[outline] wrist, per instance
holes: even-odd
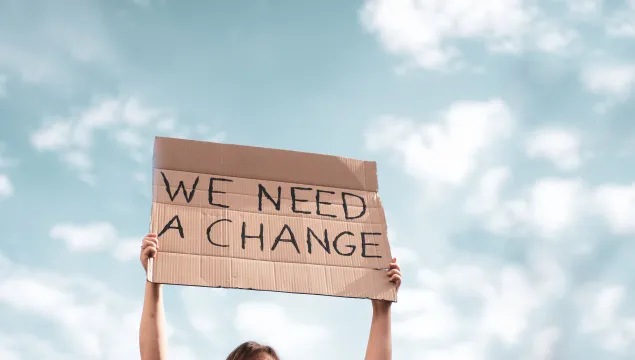
[[[391,310],[392,302],[388,301],[377,300],[372,302],[373,314],[373,316],[382,316],[387,315],[389,314]]]
[[[146,280],[145,288],[146,292],[146,295],[149,295],[153,297],[157,297],[161,295],[162,291],[162,284],[150,282],[151,281]]]

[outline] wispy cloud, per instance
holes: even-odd
[[[110,252],[117,259],[121,261],[127,261],[138,257],[141,241],[144,235],[142,234],[136,237],[120,237],[116,228],[111,224],[107,222],[95,222],[83,225],[79,225],[70,223],[58,224],[53,227],[50,231],[51,238],[58,240],[63,241],[69,251],[73,253],[92,252]]]
[[[581,153],[581,137],[579,133],[571,130],[552,127],[553,128],[542,128],[530,134],[526,144],[526,153],[531,158],[543,158],[550,161],[558,168],[565,171],[570,171],[578,169],[581,166],[583,161]]]
[[[16,160],[8,157],[5,155],[6,145],[0,141],[0,200],[13,196],[15,190],[13,185],[8,175],[2,172],[7,168],[12,167],[17,164]]]
[[[56,344],[47,344],[41,340],[34,342],[35,346],[53,347],[53,355],[69,347],[75,355],[69,359],[106,359],[125,358],[137,352],[138,322],[140,318],[140,301],[114,293],[105,285],[94,279],[75,276],[64,276],[48,270],[38,270],[15,263],[0,254],[0,268],[4,275],[0,282],[0,304],[10,308],[23,319],[37,318],[52,322],[53,326],[61,332],[64,345]],[[27,334],[26,338],[14,335],[14,340],[7,341],[8,347],[20,349],[20,340],[25,341],[34,336]]]
[[[3,174],[0,174],[0,199],[6,198],[12,196],[14,193],[14,189],[9,177]]]
[[[590,92],[601,96],[604,99],[596,105],[596,110],[600,112],[605,112],[615,105],[625,101],[631,97],[635,83],[635,64],[615,63],[610,63],[606,63],[590,65],[585,67],[580,76],[581,81],[585,88]]]
[[[43,3],[31,0],[24,1],[11,1],[3,2],[0,14],[0,69],[15,75],[23,81],[29,84],[60,86],[74,76],[71,69],[75,64],[93,64],[105,70],[105,64],[112,65],[116,56],[97,3],[93,1],[51,1]],[[31,11],[35,7],[39,8],[37,12]],[[66,14],[74,14],[68,18]]]
[[[547,53],[558,53],[568,48],[578,37],[576,31],[557,19],[558,14],[549,14],[535,2],[530,2],[519,0],[495,2],[486,2],[459,0],[409,1],[366,0],[360,16],[362,23],[367,30],[376,35],[381,43],[389,52],[405,57],[407,62],[419,67],[432,70],[452,70],[464,65],[466,60],[459,44],[467,39],[484,44],[489,51],[496,53],[517,55],[526,51],[539,51]]]
[[[123,98],[112,97],[98,100],[89,107],[78,111],[74,111],[68,116],[58,116],[45,118],[39,130],[31,134],[31,143],[36,150],[43,152],[52,152],[58,154],[61,160],[78,172],[81,179],[89,183],[94,184],[93,171],[94,165],[91,151],[97,138],[104,134],[112,138],[122,146],[133,159],[140,162],[148,159],[151,154],[152,135],[156,134],[162,130],[173,130],[175,121],[171,111],[146,106],[135,97]]]
[[[234,325],[243,338],[257,338],[276,347],[282,356],[290,358],[305,356],[309,359],[318,357],[304,354],[308,351],[317,349],[330,338],[328,329],[322,326],[308,324],[291,319],[281,304],[250,301],[242,303],[237,305]],[[262,323],[268,323],[269,327],[263,327]]]
[[[365,134],[365,144],[370,151],[389,151],[405,169],[410,174],[421,180],[446,184],[457,185],[465,182],[474,171],[482,152],[489,150],[497,141],[507,139],[510,135],[515,123],[514,115],[505,103],[499,98],[484,102],[468,101],[456,102],[441,114],[439,120],[420,125],[410,120],[393,117],[385,117],[372,125]]]

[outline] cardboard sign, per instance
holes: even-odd
[[[159,235],[159,254],[149,267],[148,280],[157,283],[260,290],[396,301],[396,289],[385,274],[391,257],[384,212],[377,193],[378,187],[375,163],[331,156],[261,148],[158,137],[155,141],[151,231]]]

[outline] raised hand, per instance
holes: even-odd
[[[389,281],[395,284],[397,291],[398,291],[401,285],[402,281],[402,276],[400,267],[397,263],[397,259],[393,258],[390,264],[386,275]],[[372,300],[373,308],[376,311],[380,311],[389,309],[393,302],[381,300]]]
[[[152,257],[156,257],[158,253],[158,239],[157,235],[153,233],[148,233],[142,241],[140,256],[140,260],[143,267],[146,272],[147,272],[148,259]]]

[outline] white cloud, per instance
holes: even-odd
[[[585,213],[584,209],[587,204],[587,191],[581,179],[553,178],[543,178],[538,180],[531,186],[523,190],[520,196],[513,198],[501,199],[500,192],[508,177],[504,170],[498,169],[491,169],[481,178],[479,187],[475,193],[469,197],[466,203],[466,208],[469,213],[480,215],[484,222],[483,226],[491,232],[504,234],[512,232],[517,236],[525,231],[529,231],[544,238],[555,240],[568,231],[578,222]]]
[[[566,0],[567,5],[570,11],[574,13],[586,15],[591,14],[595,15],[602,9],[603,5],[603,0]]]
[[[63,241],[70,252],[86,252],[107,251],[111,252],[115,258],[121,261],[127,261],[135,258],[139,255],[139,251],[142,237],[134,238],[129,237],[125,238],[119,237],[117,230],[111,223],[105,222],[96,222],[83,225],[72,224],[68,223],[55,225],[50,231],[51,238]]]
[[[595,65],[587,67],[582,74],[582,80],[586,88],[593,93],[611,95],[621,97],[625,97],[629,95],[635,82],[635,66],[626,64],[606,64],[602,65]]]
[[[391,250],[393,257],[395,257],[400,265],[400,266],[417,264],[419,260],[419,256],[415,250],[409,247],[405,246],[393,246],[391,243]]]
[[[393,324],[393,331],[396,338],[412,341],[427,340],[443,340],[457,332],[460,325],[460,316],[455,308],[449,304],[438,294],[430,290],[405,288],[400,290],[398,306],[395,306],[395,315],[398,320]]]
[[[194,130],[197,135],[204,141],[216,142],[221,143],[225,141],[227,134],[223,131],[215,133],[212,133],[212,129],[209,125],[201,123],[195,126]]]
[[[626,0],[624,6],[620,7],[616,7],[606,24],[606,31],[608,35],[618,37],[635,38],[635,22],[633,22],[633,18],[635,18],[635,1],[631,0]]]
[[[227,311],[216,310],[230,305],[222,300],[226,300],[227,290],[220,288],[206,288],[186,287],[180,290],[181,297],[188,320],[193,329],[205,337],[210,344],[217,348],[221,347],[229,341],[227,331],[224,324],[231,322],[231,313]]]
[[[110,291],[107,286],[94,279],[74,276],[63,276],[50,271],[42,271],[29,268],[11,262],[4,258],[0,257],[3,276],[0,280],[0,307],[6,307],[26,321],[33,318],[46,321],[57,331],[46,331],[47,338],[54,339],[56,334],[61,334],[68,345],[71,357],[59,357],[59,359],[93,359],[112,360],[138,357],[138,330],[142,300],[126,298]],[[49,346],[56,350],[68,348],[58,343]],[[43,353],[39,356],[56,359],[53,353]],[[42,346],[41,342],[29,342],[33,346]],[[13,341],[9,341],[11,346],[20,345]],[[183,347],[182,343],[176,342],[176,346]],[[28,353],[25,349],[20,354]]]
[[[401,244],[401,242],[397,241],[397,237],[394,230],[388,230],[388,238],[390,242],[391,252],[393,257],[397,258],[397,262],[402,266],[407,265],[416,265],[419,260],[419,256],[416,251],[412,248]]]
[[[55,348],[54,344],[50,340],[45,340],[30,334],[14,332],[10,334],[0,332],[0,358],[4,360],[18,360],[34,358],[44,358],[52,360],[79,360],[79,358],[68,353],[64,353]]]
[[[13,196],[15,191],[13,184],[10,179],[8,175],[0,172],[0,200]],[[9,167],[14,166],[17,162],[16,160],[4,156],[3,152],[4,153],[6,146],[4,143],[0,142],[0,169]]]
[[[14,351],[11,349],[3,347],[0,347],[0,358],[7,360],[20,360],[21,358],[20,354],[18,352]]]
[[[173,118],[164,118],[166,119],[159,120],[157,123],[157,130],[162,131],[160,132],[170,133],[175,131],[176,124],[176,120]]]
[[[635,318],[621,314],[620,308],[624,303],[626,295],[626,290],[623,285],[603,284],[592,284],[582,291],[578,299],[580,311],[582,315],[579,321],[579,330],[583,333],[591,334],[602,347],[609,352],[622,355],[632,353],[628,348],[632,348],[635,341]]]
[[[541,50],[545,52],[558,52],[568,47],[574,39],[578,38],[575,33],[571,31],[567,32],[554,30],[540,34],[537,40],[537,47]]]
[[[617,234],[635,234],[635,184],[627,185],[604,184],[598,187],[594,192],[594,196],[597,206],[596,210],[608,223],[612,231]]]
[[[122,119],[134,127],[138,127],[148,125],[153,122],[158,120],[165,115],[165,110],[150,108],[141,103],[139,99],[133,97],[128,99],[122,106]]]
[[[311,351],[317,349],[329,339],[329,332],[327,328],[317,325],[313,325],[297,322],[289,318],[284,308],[280,304],[261,302],[243,302],[237,306],[234,324],[241,337],[257,340],[271,345],[278,351],[281,357],[290,358],[306,357]]]
[[[441,70],[450,70],[462,66],[464,61],[462,51],[458,45],[463,41],[470,40],[485,45],[491,52],[517,54],[527,50],[536,50],[548,53],[560,53],[571,46],[578,37],[577,31],[565,27],[561,20],[552,16],[537,6],[537,2],[521,0],[495,1],[460,0],[366,0],[360,14],[361,22],[365,29],[376,36],[388,52],[405,57],[409,67],[418,66],[426,69]]]
[[[147,127],[153,124],[157,127],[164,126],[166,121],[172,121],[171,115],[168,110],[152,108],[144,105],[135,97],[128,98],[111,98],[101,99],[82,111],[75,112],[68,117],[55,117],[46,119],[39,130],[33,133],[31,137],[31,143],[38,151],[49,151],[58,153],[62,161],[66,162],[70,167],[78,171],[80,178],[92,183],[93,162],[91,152],[97,132],[103,132],[109,134],[121,145],[133,159],[140,162],[150,157],[153,130]]]
[[[580,78],[585,88],[590,92],[604,97],[604,100],[596,105],[596,110],[600,112],[604,112],[613,106],[628,99],[631,95],[635,84],[635,65],[629,64],[614,64],[607,63],[603,64],[598,64],[585,67],[581,73]]]
[[[523,40],[530,30],[531,25],[537,14],[537,10],[522,0],[498,1],[452,0],[367,0],[361,12],[361,22],[367,30],[377,35],[385,48],[392,53],[405,56],[421,67],[431,69],[445,68],[462,55],[455,42],[466,39],[482,40],[493,50],[499,51],[516,52],[522,47]]]
[[[63,240],[70,251],[74,252],[91,251],[97,251],[105,249],[117,236],[117,230],[109,223],[92,223],[85,226],[79,226],[72,224],[59,224],[54,226],[50,232],[50,236],[54,239]]]
[[[558,128],[545,128],[537,131],[530,135],[525,146],[525,152],[529,158],[544,158],[549,160],[558,168],[565,171],[577,170],[582,165],[582,160],[580,152],[581,142],[580,135],[576,132]]]
[[[169,347],[168,352],[170,359],[189,360],[195,360],[200,358],[196,354],[191,347],[176,344],[176,345]]]
[[[585,218],[592,215],[600,217],[605,220],[613,234],[620,235],[635,234],[635,185],[605,184],[590,188],[579,178],[562,178],[548,177],[539,179],[532,185],[524,189],[518,197],[502,197],[502,190],[509,179],[509,172],[504,168],[493,168],[485,172],[473,193],[466,198],[465,209],[468,213],[478,216],[483,222],[482,226],[493,233],[521,235],[526,230],[548,239],[556,239],[570,231]]]
[[[141,237],[136,238],[134,237],[126,237],[124,238],[118,238],[112,250],[112,254],[114,258],[120,261],[128,261],[136,259],[140,256],[140,245]]]
[[[509,203],[508,207],[516,219],[532,226],[542,236],[554,239],[574,225],[579,218],[580,208],[583,204],[584,187],[582,181],[578,179],[543,178],[537,181],[529,190],[524,198]]]
[[[70,140],[72,129],[72,123],[69,121],[55,121],[44,127],[31,136],[31,142],[37,150],[56,150],[64,148]]]
[[[224,132],[219,132],[211,137],[208,141],[213,142],[221,143],[225,141],[227,136],[228,135]]]
[[[635,38],[635,26],[632,21],[632,17],[635,12],[628,14],[620,14],[613,17],[607,26],[607,33],[613,36],[620,37],[631,37]]]
[[[465,101],[455,103],[444,112],[441,121],[429,124],[416,124],[412,121],[389,117],[384,118],[370,127],[365,134],[366,147],[372,151],[391,151],[405,167],[406,172],[418,179],[444,184],[458,185],[462,183],[470,176],[477,166],[481,153],[492,147],[498,142],[511,136],[515,120],[507,106],[502,100],[493,99],[485,102]]]
[[[141,148],[144,142],[140,135],[137,133],[127,129],[128,130],[123,130],[117,133],[116,138],[118,142],[132,148]]]
[[[12,184],[8,176],[0,173],[0,199],[7,198],[13,195],[14,193],[14,189]]]
[[[93,66],[108,70],[116,61],[116,55],[108,36],[99,6],[94,2],[77,0],[39,2],[31,0],[4,2],[0,14],[0,69],[13,74],[29,84],[40,84],[55,85],[58,92],[61,88],[60,84],[70,84],[69,80],[77,76],[71,69],[78,64]]]
[[[116,142],[132,160],[138,163],[145,163],[151,160],[154,136],[168,136],[178,138],[190,138],[194,134],[187,125],[178,126],[174,116],[174,111],[166,108],[155,108],[145,104],[135,97],[109,97],[94,101],[91,105],[78,111],[74,110],[67,116],[48,117],[43,120],[40,128],[31,134],[31,145],[40,152],[52,152],[58,155],[61,161],[77,172],[80,179],[92,185],[96,184],[94,173],[96,171],[93,158],[96,146],[94,142],[104,134],[115,140]],[[206,131],[205,140],[222,142],[227,135],[223,132],[212,134]]]
[[[85,171],[89,170],[92,166],[92,161],[87,153],[79,151],[69,151],[62,156],[63,160],[72,166],[80,170]]]
[[[393,327],[396,340],[406,340],[418,345],[417,351],[421,359],[488,359],[488,346],[493,342],[500,342],[512,348],[518,348],[524,343],[534,313],[549,301],[558,296],[564,280],[558,266],[544,267],[550,260],[542,258],[528,269],[510,265],[500,264],[473,256],[466,258],[457,254],[456,261],[440,268],[427,268],[419,272],[420,288],[404,288],[395,310]],[[464,303],[467,299],[476,307],[465,313]]]
[[[522,358],[528,360],[551,360],[556,358],[556,354],[555,347],[561,337],[561,331],[556,327],[551,326],[542,330],[535,335],[533,339],[532,350],[529,356]]]
[[[500,196],[502,188],[511,175],[509,169],[504,167],[494,167],[486,171],[479,181],[477,191],[466,200],[466,209],[469,213],[478,214],[484,214],[496,210],[500,203]]]

